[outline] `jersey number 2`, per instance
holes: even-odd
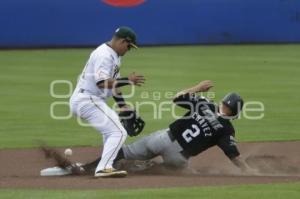
[[[183,133],[182,135],[186,142],[188,143],[192,141],[192,139],[200,134],[200,130],[198,126],[194,124],[192,125],[192,129],[186,129]]]

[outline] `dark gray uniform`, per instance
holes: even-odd
[[[219,146],[230,159],[239,156],[239,152],[234,138],[235,132],[231,122],[223,117],[217,112],[217,108],[215,104],[211,103],[206,99],[195,95],[185,94],[174,99],[174,102],[179,106],[189,110],[183,117],[170,124],[168,129],[160,130],[153,133],[129,145],[122,147],[125,159],[132,160],[148,160],[160,155],[161,155],[166,165],[176,167],[187,167],[189,157],[196,155],[215,145]]]

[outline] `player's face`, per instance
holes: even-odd
[[[130,42],[125,39],[121,39],[119,45],[119,55],[122,56],[126,54],[126,52],[130,50],[131,48]]]
[[[219,106],[219,112],[223,115],[227,116],[231,116],[232,114],[232,112],[229,107],[228,107],[221,102]]]

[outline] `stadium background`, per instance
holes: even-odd
[[[1,0],[0,9],[1,16],[0,47],[23,47],[92,46],[97,45],[101,41],[109,39],[114,29],[122,24],[133,28],[139,36],[138,40],[141,45],[190,44],[241,43],[296,42],[300,42],[300,1],[296,0],[191,0],[184,1],[180,0],[148,0],[136,6],[130,7],[117,7],[109,5],[100,0],[42,0]],[[140,2],[136,0],[123,0],[122,2]],[[114,0],[110,2],[119,2]]]

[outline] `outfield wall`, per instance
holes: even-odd
[[[128,25],[135,29],[138,34],[139,44],[146,45],[181,44],[225,43],[296,42],[300,42],[300,0],[0,0],[0,47],[30,47],[53,46],[81,46],[96,45],[109,39],[114,29],[121,25]],[[110,5],[104,1],[114,5]]]

